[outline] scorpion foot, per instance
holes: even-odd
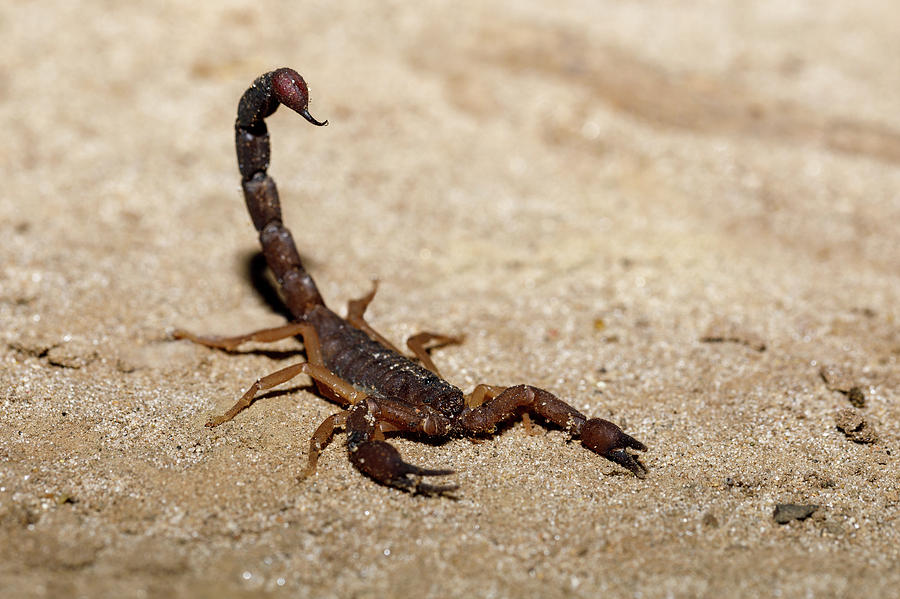
[[[453,484],[443,485],[435,485],[423,482],[423,477],[449,475],[455,471],[444,469],[426,469],[404,462],[395,448],[384,441],[368,441],[361,444],[351,451],[350,459],[359,470],[380,484],[397,488],[416,494],[436,495],[448,493],[457,489],[458,485]]]
[[[646,446],[621,430],[621,428],[611,422],[598,418],[588,419],[583,426],[581,432],[581,441],[585,447],[607,459],[627,469],[639,478],[645,478],[648,469],[632,454],[627,452],[626,449],[632,449],[642,451],[646,450]]]

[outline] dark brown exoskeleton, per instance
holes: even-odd
[[[313,473],[319,453],[330,440],[336,427],[345,427],[350,461],[364,474],[382,484],[418,493],[443,493],[455,489],[457,485],[434,485],[423,482],[423,477],[452,474],[450,470],[425,469],[403,462],[398,451],[384,440],[384,432],[410,433],[438,437],[457,435],[477,436],[494,432],[496,424],[522,412],[535,414],[580,439],[584,447],[644,478],[647,469],[625,449],[646,450],[644,445],[607,420],[588,418],[547,391],[524,384],[507,388],[479,384],[468,396],[440,377],[427,349],[456,342],[456,338],[429,333],[415,335],[406,342],[420,363],[408,358],[367,324],[362,315],[376,291],[350,303],[346,320],[327,308],[311,276],[304,269],[289,230],[283,225],[277,189],[267,171],[271,152],[265,119],[282,103],[316,126],[328,124],[314,119],[308,111],[308,89],[301,75],[284,67],[260,76],[240,99],[236,124],[236,149],[246,204],[258,233],[265,258],[279,284],[294,321],[284,326],[235,337],[202,337],[180,330],[173,335],[215,348],[231,350],[246,342],[269,342],[297,335],[302,335],[307,361],[283,369],[257,380],[230,410],[206,423],[212,428],[230,420],[251,404],[257,393],[288,381],[301,373],[310,376],[322,394],[340,404],[345,409],[326,418],[312,436],[306,475]]]

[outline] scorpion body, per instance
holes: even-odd
[[[344,406],[343,410],[326,418],[313,435],[305,476],[314,472],[319,453],[330,440],[336,427],[345,427],[350,461],[363,473],[379,483],[412,492],[431,494],[453,491],[457,485],[435,485],[424,482],[425,477],[452,474],[449,470],[424,469],[404,462],[398,451],[383,438],[387,431],[442,437],[453,435],[475,436],[494,432],[496,424],[522,411],[533,413],[562,428],[590,450],[642,477],[647,471],[637,458],[625,449],[646,450],[644,445],[607,420],[588,418],[547,391],[526,385],[503,388],[479,384],[468,396],[440,376],[429,355],[428,348],[458,342],[457,338],[424,332],[407,340],[418,361],[406,357],[362,318],[366,307],[374,296],[375,288],[366,297],[350,302],[346,320],[327,308],[310,274],[304,269],[290,231],[284,226],[276,184],[267,172],[270,156],[269,136],[264,120],[283,104],[317,126],[327,125],[314,119],[308,111],[308,89],[301,75],[284,67],[260,76],[241,97],[235,127],[237,157],[245,200],[269,267],[278,282],[286,304],[294,319],[290,324],[234,337],[199,336],[180,330],[173,334],[210,347],[231,350],[248,341],[267,342],[301,334],[308,361],[282,369],[256,381],[231,409],[206,424],[214,427],[228,421],[251,404],[257,393],[304,373],[312,378],[322,394]]]

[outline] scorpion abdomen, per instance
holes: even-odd
[[[395,398],[410,403],[430,406],[450,418],[457,416],[465,405],[462,391],[422,366],[369,338],[366,333],[353,327],[325,306],[315,306],[306,318],[319,334],[323,362],[333,373],[371,395]]]

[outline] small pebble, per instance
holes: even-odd
[[[852,408],[845,408],[838,411],[835,416],[835,423],[837,428],[845,434],[848,438],[857,443],[866,444],[875,443],[878,439],[877,433],[872,425],[856,410]]]
[[[818,505],[808,504],[777,504],[774,511],[773,516],[775,520],[778,524],[785,524],[794,520],[803,520],[809,517],[818,509]]]
[[[865,394],[859,386],[853,386],[847,393],[847,397],[849,402],[855,407],[860,409],[865,407],[866,401]]]

